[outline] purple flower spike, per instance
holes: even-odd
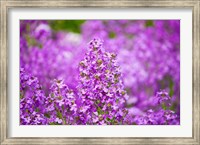
[[[125,107],[125,100],[126,92],[122,83],[120,69],[116,62],[116,54],[102,51],[103,49],[102,44],[102,40],[98,39],[93,39],[89,44],[89,52],[86,53],[84,60],[80,62],[79,69],[80,73],[79,80],[80,80],[78,88],[79,92],[79,97],[81,98],[82,102],[79,112],[81,116],[87,116],[81,122],[87,124],[126,124],[124,121],[128,113]]]
[[[46,119],[44,116],[45,108],[43,107],[45,99],[46,98],[37,78],[25,72],[26,71],[22,68],[20,68],[20,124],[23,125],[35,125],[46,124]]]

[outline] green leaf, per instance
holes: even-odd
[[[115,38],[116,36],[117,35],[113,32],[110,32],[109,34],[109,38]]]
[[[175,109],[177,105],[174,103],[170,106],[170,110],[175,111]]]
[[[50,114],[49,113],[45,113],[44,115],[45,117],[50,118]]]
[[[153,20],[147,20],[145,24],[146,27],[150,27],[154,26],[154,24]]]
[[[164,111],[165,109],[166,111],[167,107],[163,102],[162,107]]]
[[[60,119],[62,119],[62,113],[59,111],[57,111],[57,117]]]
[[[20,99],[23,99],[24,97],[23,93],[24,92],[20,91]]]
[[[169,88],[170,88],[169,95],[171,98],[174,94],[174,90],[173,87],[174,89],[174,84],[172,80],[173,79],[170,79]]]
[[[35,112],[39,112],[39,108],[37,108],[36,107]]]
[[[115,117],[114,117],[109,121],[113,124],[115,123]]]
[[[53,123],[48,123],[51,125],[61,125],[59,123],[51,122]]]
[[[86,21],[84,20],[55,20],[57,21],[53,20],[55,21],[49,21],[50,25],[51,28],[56,31],[61,31],[61,30],[77,33],[81,33],[81,25]]]
[[[99,115],[104,114],[104,113],[100,107],[99,106],[97,110],[98,114]]]
[[[41,49],[42,49],[43,45],[39,43],[36,39],[27,34],[26,33],[25,37],[27,41],[28,47],[36,46],[37,47]]]

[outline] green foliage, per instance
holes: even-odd
[[[51,123],[48,124],[50,125],[61,125],[61,124],[53,122]]]
[[[117,35],[113,32],[110,32],[109,34],[109,38],[115,38],[116,36]]]
[[[170,92],[169,90],[169,95],[171,98],[174,94],[174,84],[172,79],[171,78],[169,84]]]
[[[145,24],[146,27],[153,27],[154,25],[154,24],[153,20],[147,20]]]
[[[107,122],[108,120],[111,124],[115,124],[116,122],[115,117],[114,117],[111,119],[107,117],[106,120],[107,118]]]
[[[27,41],[28,47],[36,46],[37,47],[41,49],[43,47],[42,44],[39,43],[35,38],[31,37],[30,36],[26,34],[25,37]]]
[[[169,92],[168,92],[170,97],[172,97],[174,94],[174,83],[171,76],[167,75],[168,76],[165,76],[163,80],[159,81],[160,88],[162,89],[169,88]]]
[[[174,103],[170,106],[170,110],[171,110],[175,111],[177,106],[177,105],[178,104]]]
[[[162,105],[162,109],[165,110],[167,110],[167,108],[166,104],[163,103]]]
[[[24,97],[24,95],[22,91],[20,91],[20,99],[23,99]]]
[[[115,123],[115,117],[114,117],[110,120],[111,124],[113,124]]]
[[[60,119],[62,119],[62,113],[59,111],[57,111],[57,117]]]
[[[49,113],[45,113],[44,115],[45,117],[50,118],[50,114]]]
[[[99,115],[104,114],[104,113],[100,107],[99,106],[97,110],[98,114]]]
[[[39,112],[39,108],[37,108],[36,107],[35,112]]]
[[[55,21],[49,21],[49,23],[52,29],[56,31],[67,31],[77,33],[81,33],[81,27],[80,29],[81,25],[86,21],[84,20],[57,20]]]

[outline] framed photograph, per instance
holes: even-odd
[[[190,144],[200,144],[200,103],[199,94],[200,46],[199,28],[200,18],[200,0],[185,1],[181,0],[175,1],[106,1],[64,1],[60,0],[56,1],[25,1],[21,0],[11,1],[1,1],[1,42],[0,56],[1,62],[0,79],[1,109],[1,144],[79,144]]]

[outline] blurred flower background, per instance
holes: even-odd
[[[180,26],[180,20],[47,20],[21,20],[20,23],[20,110],[20,124],[34,125],[47,124],[100,124],[127,124],[148,125],[153,124],[158,125],[175,124],[180,124]],[[119,100],[115,98],[114,102],[107,99],[101,104],[96,100],[91,102],[92,99],[87,100],[87,96],[84,93],[80,94],[80,91],[91,91],[85,84],[80,81],[84,71],[92,72],[93,68],[87,69],[79,67],[84,58],[88,63],[92,60],[93,50],[89,50],[90,47],[99,49],[98,54],[100,61],[96,60],[98,64],[104,63],[103,59],[111,59],[113,66],[108,68],[112,71],[118,73],[117,67],[113,64],[116,62],[120,69],[120,85],[117,86],[119,90],[113,91],[114,97],[124,97],[124,105],[119,105],[122,109],[109,109],[110,106],[114,106]],[[109,58],[109,54],[116,54],[115,60]],[[96,94],[89,94],[94,96],[102,93],[98,91]],[[117,92],[121,90],[121,95],[116,96]],[[114,119],[109,116],[113,116],[113,112],[115,112]],[[108,108],[104,110],[106,102]],[[98,107],[94,107],[96,102],[97,101]],[[106,60],[105,66],[109,66]],[[107,57],[103,56],[106,51]],[[103,45],[95,46],[100,43]],[[91,54],[87,54],[88,50]]]

